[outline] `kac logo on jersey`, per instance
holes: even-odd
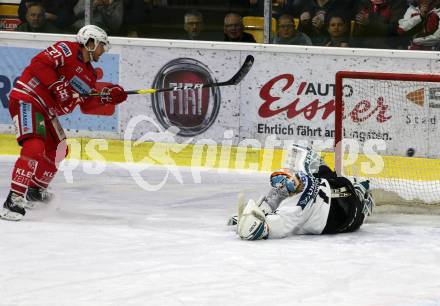
[[[177,90],[155,93],[152,97],[153,110],[160,124],[166,129],[174,125],[179,128],[178,135],[188,137],[200,134],[207,130],[214,122],[219,112],[221,99],[219,87],[203,88],[199,86],[193,89]],[[153,88],[179,87],[185,86],[190,87],[198,84],[211,83],[216,82],[210,69],[204,64],[199,61],[189,58],[179,58],[171,61],[162,67],[156,76],[153,84]]]

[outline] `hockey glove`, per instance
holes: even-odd
[[[270,181],[272,187],[279,189],[284,193],[288,194],[286,195],[291,195],[295,193],[296,189],[295,181],[294,181],[292,176],[288,173],[283,171],[276,171],[271,174]]]
[[[104,104],[111,104],[115,105],[119,104],[123,102],[127,99],[127,93],[126,95],[124,88],[119,85],[111,85],[111,86],[103,88],[102,93],[106,95],[102,96],[101,97],[101,102]]]
[[[250,199],[244,208],[244,209],[241,215],[239,211],[239,218],[238,223],[237,232],[241,239],[246,240],[259,240],[268,238],[269,230],[268,224],[267,224],[264,212],[262,211],[252,199]]]

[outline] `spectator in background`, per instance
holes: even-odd
[[[150,1],[138,0],[123,0],[124,9],[123,20],[123,25],[125,34],[129,37],[139,37],[143,35],[142,30],[142,25],[147,21],[147,15],[146,11],[148,11],[151,9],[151,5]]]
[[[302,8],[307,1],[308,0],[272,0],[273,8],[273,15],[278,15],[289,14],[298,17],[300,12],[301,12]],[[264,0],[248,0],[249,2],[251,15],[260,16],[264,16]]]
[[[429,10],[429,1],[417,0],[407,0],[408,7],[404,16],[398,22],[398,26],[397,33],[402,37],[401,44],[402,48],[405,49],[409,48],[412,39],[415,35],[423,30],[423,24],[422,19],[426,18],[426,16]]]
[[[328,41],[323,46],[332,47],[349,47],[349,40],[347,31],[348,27],[347,22],[342,15],[336,13],[328,17],[327,28],[328,33],[329,37]]]
[[[92,4],[93,24],[98,26],[111,35],[115,35],[119,33],[122,25],[124,8],[123,5],[123,0],[92,0]],[[78,19],[74,24],[75,31],[79,29],[84,26],[84,8],[85,0],[79,0],[75,6],[74,11],[75,15]]]
[[[439,50],[440,44],[440,0],[420,0],[420,12],[422,17],[423,23],[421,31],[417,34],[415,36],[411,44],[409,49],[414,50]],[[422,14],[426,14],[424,18]]]
[[[406,8],[406,2],[403,0],[361,0],[356,10],[355,21],[355,26],[353,34],[353,39],[355,47],[376,48],[396,48],[399,44],[399,38],[397,35],[398,20],[404,15]]]
[[[349,19],[352,14],[351,8],[353,1],[345,0],[310,0],[305,4],[299,19],[300,19],[299,30],[305,33],[311,38],[314,45],[323,45],[328,38],[328,34],[326,24],[327,16],[333,15],[336,11],[343,15],[345,19]]]
[[[16,30],[22,32],[29,32],[50,33],[59,33],[62,31],[48,21],[47,22],[45,9],[41,3],[30,3],[27,7],[25,18],[26,21],[18,26]]]
[[[305,34],[296,30],[294,24],[292,15],[284,14],[286,15],[281,15],[278,19],[277,36],[274,38],[273,43],[278,44],[303,45],[312,45],[311,39]]]
[[[184,18],[184,29],[186,33],[184,39],[193,40],[202,40],[204,39],[201,34],[202,34],[204,24],[203,23],[203,18],[202,14],[198,11],[194,10],[192,10],[185,13]]]
[[[244,32],[244,26],[242,21],[242,17],[236,13],[228,13],[224,19],[224,41],[237,42],[247,42],[256,43],[255,38],[250,34]]]
[[[73,11],[73,7],[77,0],[21,0],[19,7],[18,13],[20,18],[24,23],[26,20],[26,12],[28,8],[31,3],[41,3],[45,10],[46,20],[50,22],[55,26],[65,32],[69,32],[69,27],[71,26],[75,19]]]

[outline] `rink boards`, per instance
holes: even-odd
[[[97,65],[101,73],[99,82],[119,83],[127,89],[143,89],[226,81],[237,71],[248,54],[255,56],[255,64],[247,76],[236,86],[154,95],[130,95],[128,102],[119,105],[111,116],[95,116],[82,114],[78,111],[62,118],[62,124],[70,140],[71,156],[78,159],[135,162],[141,161],[153,164],[267,171],[280,168],[284,150],[292,143],[301,143],[322,149],[326,162],[333,167],[334,109],[334,77],[337,71],[344,70],[414,73],[434,73],[440,70],[439,53],[311,47],[211,42],[195,42],[164,40],[111,38],[112,48],[109,54],[104,55]],[[409,111],[405,113],[407,123],[399,117],[399,112],[386,113],[388,121],[383,123],[377,116],[377,106],[373,104],[370,109],[361,110],[357,106],[350,112],[358,117],[365,117],[368,124],[356,134],[351,135],[359,145],[359,158],[345,169],[345,174],[361,177],[403,179],[410,177],[417,182],[440,182],[439,142],[435,140],[438,127],[437,109],[425,107],[424,116],[419,116],[420,106],[408,101]],[[7,93],[32,56],[55,41],[62,39],[72,40],[74,36],[44,35],[0,32],[0,56],[6,60],[0,63],[0,143],[0,154],[14,154],[18,152],[13,135],[15,131],[7,109]],[[383,166],[381,171],[365,175],[364,168],[373,162],[362,154],[368,141],[385,141],[386,149],[382,152]],[[410,138],[400,137],[405,130],[415,131]],[[415,149],[414,157],[406,157],[409,148]],[[388,110],[392,110],[393,105],[388,105]],[[349,95],[354,93],[347,87]]]
[[[145,162],[157,165],[170,166],[197,167],[217,168],[239,170],[271,171],[281,168],[283,164],[283,157],[286,151],[282,149],[265,149],[231,146],[217,146],[186,144],[178,144],[146,142],[139,144],[119,140],[80,138],[68,138],[69,148],[69,158],[81,160],[91,160],[113,162]],[[382,156],[384,166],[382,171],[375,174],[365,174],[362,170],[365,165],[373,167],[374,163],[366,155],[359,155],[357,161],[344,169],[346,175],[362,177],[366,176],[377,179],[404,179],[408,177],[413,177],[415,181],[425,182],[432,181],[440,181],[440,161],[436,159],[392,156]],[[14,135],[2,134],[0,138],[0,155],[16,155],[20,152]],[[322,152],[321,154],[327,164],[332,167],[334,166],[334,154],[330,152]]]

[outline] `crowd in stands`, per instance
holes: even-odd
[[[270,42],[277,44],[306,45],[338,47],[355,47],[424,50],[440,50],[440,0],[273,0],[273,17],[277,19],[276,30]],[[207,20],[204,16],[207,1],[197,0],[92,0],[93,23],[103,28],[111,35],[149,37],[145,31],[140,31],[141,25],[146,23],[147,16],[154,13],[155,8],[170,9],[180,4],[189,8],[184,14],[183,20],[163,20],[164,24],[178,23],[182,31],[175,33],[175,39],[228,41],[256,43],[254,36],[246,31],[242,16],[264,16],[264,0],[224,0],[224,8],[242,8],[238,11],[223,11],[223,34],[218,27],[218,33],[206,30]],[[19,17],[22,22],[17,28],[18,31],[51,33],[74,33],[84,25],[84,0],[22,0],[19,7]]]

